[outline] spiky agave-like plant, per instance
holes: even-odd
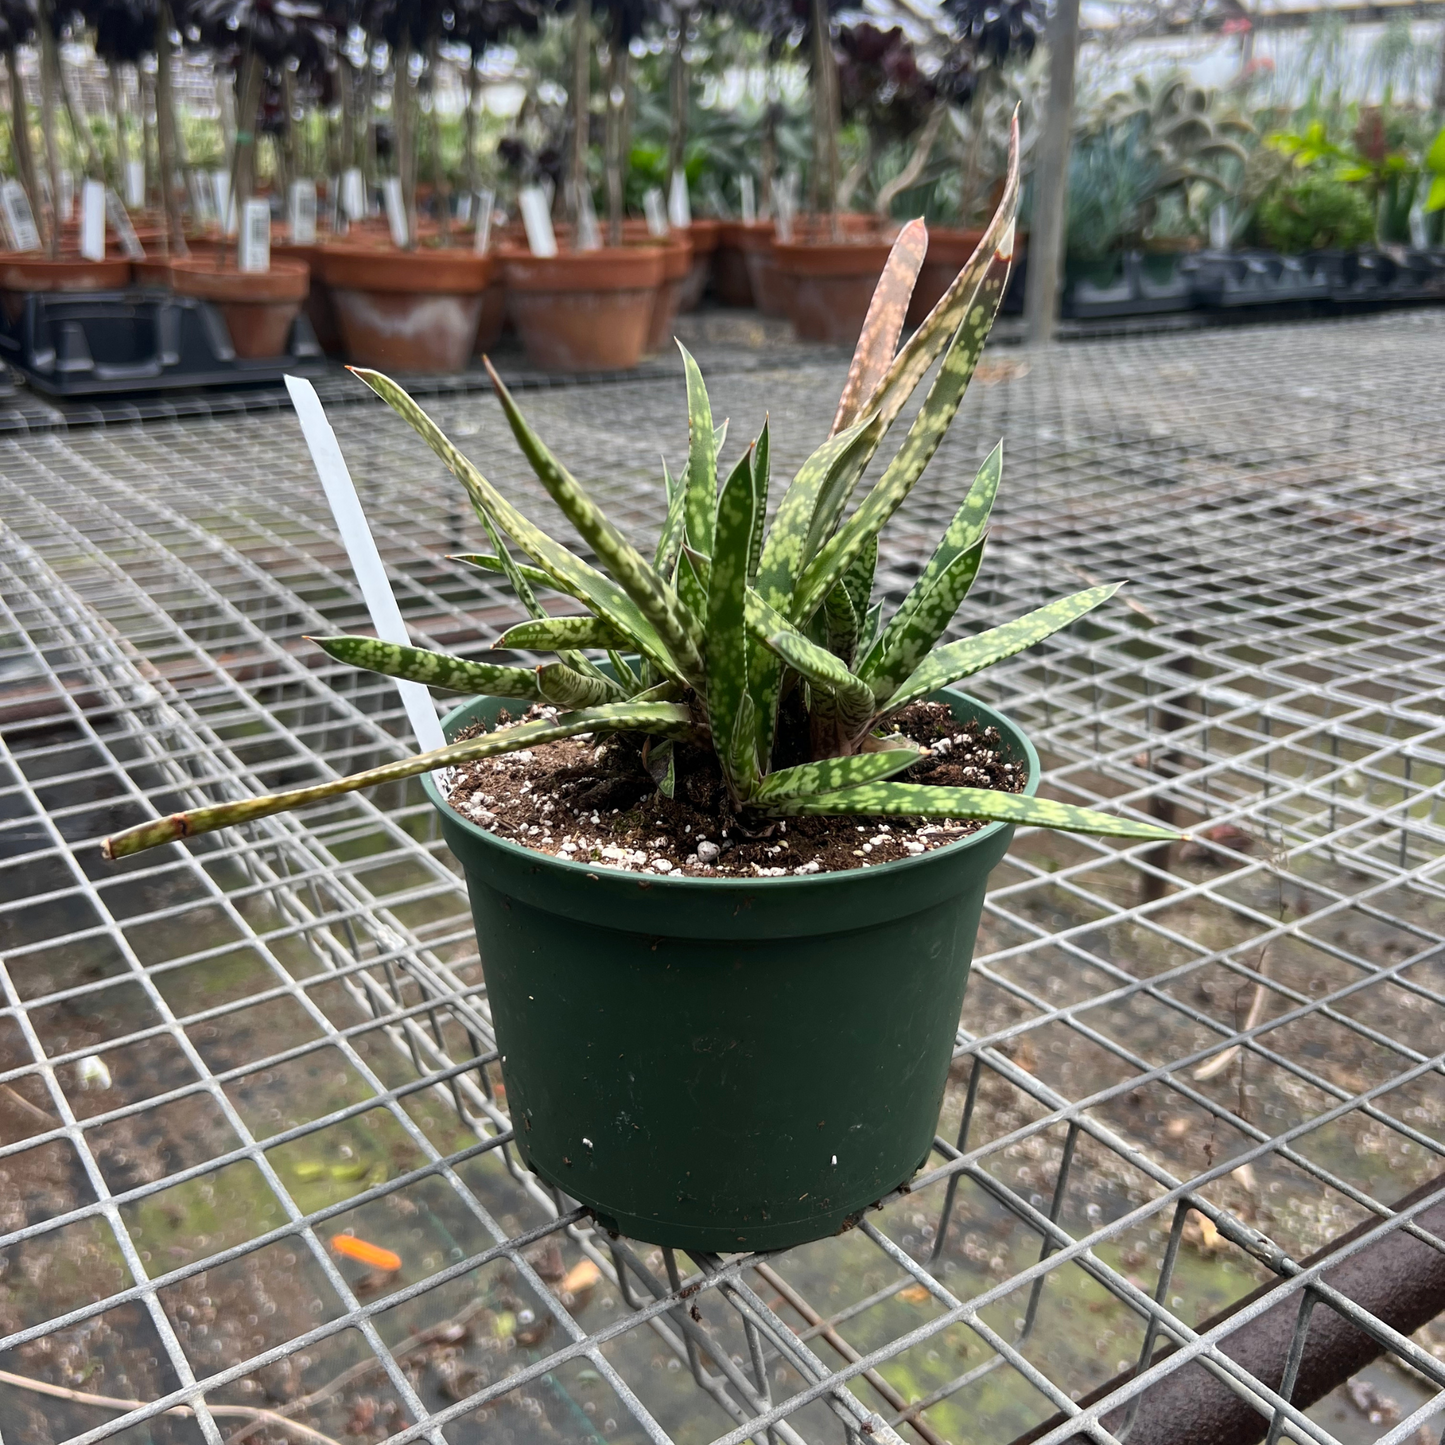
[[[1006,194],[977,252],[930,317],[893,355],[927,239],[921,221],[904,227],[880,281],[829,436],[790,482],[770,529],[764,527],[770,451],[767,424],[718,487],[719,435],[697,365],[684,349],[690,432],[687,470],[667,483],[667,516],[650,562],[630,544],[532,430],[494,372],[493,379],[512,430],[541,483],[606,569],[593,568],[529,521],[480,472],[397,384],[373,371],[356,373],[416,429],[465,487],[496,552],[466,558],[476,567],[505,574],[532,620],[508,630],[497,646],[554,652],[557,660],[532,669],[489,664],[355,636],[315,639],[332,657],[357,667],[462,693],[485,694],[567,709],[332,782],[158,819],[107,839],[109,857],[276,813],[356,789],[586,733],[650,734],[653,756],[680,741],[711,748],[737,811],[758,816],[893,815],[1009,821],[1098,834],[1157,839],[1175,836],[1162,828],[1048,800],[991,790],[890,782],[922,755],[913,745],[886,732],[889,715],[1051,635],[1113,595],[1116,586],[1095,586],[964,640],[938,645],[977,573],[1001,468],[1001,448],[987,457],[924,571],[886,626],[871,599],[880,530],[917,482],[958,408],[997,309],[1010,267],[1018,186],[1016,128]],[[941,352],[939,372],[894,459],[848,516],[849,502],[884,435]],[[538,586],[569,595],[588,609],[582,616],[550,616],[535,599]],[[802,749],[809,761],[775,768],[774,755]],[[586,654],[607,653],[612,676]],[[668,764],[660,786],[670,792],[675,773]],[[508,541],[531,560],[515,561]]]

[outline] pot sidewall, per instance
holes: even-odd
[[[928,1155],[950,1062],[988,875],[1008,847],[1013,827],[997,823],[946,849],[870,869],[778,879],[665,879],[561,861],[491,837],[446,806],[429,776],[424,784],[465,871],[512,1118],[522,1156],[535,1173],[593,1209],[604,1226],[655,1243],[718,1251],[777,1248],[832,1234],[908,1179]],[[957,715],[999,727],[1007,748],[1037,783],[1038,757],[1016,726],[962,694],[946,694]],[[477,698],[446,719],[447,733],[502,704]]]

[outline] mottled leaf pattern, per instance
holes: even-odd
[[[823,608],[826,648],[851,669],[861,625],[861,620],[844,585],[840,581],[829,593]]]
[[[668,676],[687,681],[654,629],[617,584],[580,560],[536,526],[506,500],[401,387],[380,373],[360,368],[350,369],[410,424],[465,487],[475,506],[486,511],[517,545],[554,578],[559,590],[571,593],[632,638],[638,649]]]
[[[934,692],[1041,641],[1112,597],[1122,582],[1088,589],[1048,604],[1016,620],[967,639],[948,644],[931,653],[889,699],[884,710],[889,712]]]
[[[672,578],[683,536],[684,512],[686,497],[685,479],[673,480],[664,461],[664,482],[668,499],[668,508],[655,552],[654,567],[663,578]]]
[[[974,371],[1001,300],[1007,267],[990,271],[976,301],[951,342],[930,391],[903,444],[879,480],[850,517],[821,548],[799,578],[789,613],[791,620],[802,623],[815,610],[869,540],[875,538],[920,477],[950,425]]]
[[[853,732],[861,732],[875,711],[872,690],[858,680],[843,663],[826,648],[812,642],[751,592],[748,598],[748,625],[754,636],[817,689],[825,691],[835,697],[840,726]]]
[[[988,789],[934,786],[892,782],[859,785],[822,796],[787,799],[768,805],[768,811],[786,816],[831,815],[891,816],[1000,821],[1091,834],[1153,840],[1170,840],[1181,836],[1172,830],[1046,799]]]
[[[908,626],[914,613],[958,556],[980,541],[996,496],[1002,469],[1002,445],[1001,441],[982,464],[968,493],[946,530],[930,560],[859,670],[859,674],[873,681],[872,671]],[[944,623],[932,635],[927,645],[931,647],[967,593],[966,585]],[[897,676],[900,681],[916,663],[918,654]]]
[[[888,778],[912,765],[924,754],[915,746],[908,746],[821,760],[775,771],[765,778],[755,794],[754,801],[760,805],[795,797],[820,795]]]
[[[914,605],[903,624],[895,627],[897,615],[882,639],[876,661],[859,668],[859,675],[869,684],[880,701],[889,697],[925,658],[949,625],[972,584],[980,565],[984,544],[980,540],[975,546],[953,558],[924,597]]]
[[[893,360],[914,289],[927,249],[927,229],[921,218],[908,222],[899,232],[872,297],[829,435],[848,428],[864,414],[868,401]]]
[[[677,591],[684,604],[698,617],[707,617],[708,597],[707,585],[699,573],[700,563],[696,561],[688,549],[684,548],[680,557],[677,570]]]
[[[546,617],[517,625],[507,630],[494,644],[496,648],[555,651],[575,648],[616,649],[628,646],[628,640],[610,625],[595,617]]]
[[[756,720],[739,714],[748,681],[748,650],[745,623],[746,574],[749,563],[756,497],[751,454],[744,454],[729,475],[717,500],[707,617],[706,696],[715,745],[727,781],[735,797],[744,802],[756,784],[758,768],[754,752]],[[747,738],[737,737],[736,728],[749,723]]]
[[[767,502],[770,488],[770,435],[768,422],[766,418],[753,450],[754,514],[752,536],[750,540],[747,582],[750,587],[755,584],[760,564],[765,531]]]
[[[594,707],[605,703],[622,701],[624,696],[621,686],[604,677],[587,676],[560,662],[538,666],[536,670],[537,683],[543,699],[548,703],[569,709]]]
[[[114,859],[191,836],[252,821],[354,791],[415,776],[427,772],[591,732],[639,731],[687,739],[696,732],[689,708],[675,704],[643,704],[635,701],[566,714],[555,719],[514,725],[343,778],[283,793],[214,805],[153,820],[107,838],[102,845],[103,856]]]
[[[535,676],[530,669],[481,663],[442,653],[391,643],[365,636],[343,635],[308,639],[340,663],[392,677],[465,694],[488,695],[534,701],[542,699]]]
[[[686,478],[685,535],[687,543],[707,557],[712,554],[717,484],[717,446],[708,394],[696,361],[679,341],[685,371],[689,421],[689,458]]]
[[[589,497],[580,484],[540,440],[528,424],[489,361],[484,362],[519,445],[545,489],[662,640],[684,676],[696,686],[702,679],[702,661],[698,646],[702,637],[700,621],[689,613],[675,593]]]

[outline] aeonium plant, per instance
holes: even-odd
[[[498,645],[553,653],[556,658],[533,669],[490,664],[358,636],[315,639],[331,657],[357,667],[446,689],[546,705],[547,714],[340,780],[161,818],[110,837],[103,850],[111,858],[381,783],[583,735],[630,734],[646,738],[659,788],[670,793],[686,766],[716,769],[725,784],[726,807],[746,825],[775,818],[848,815],[997,820],[1144,840],[1176,837],[1163,828],[1020,793],[897,781],[922,753],[889,726],[897,712],[1051,635],[1111,597],[1117,586],[1094,586],[970,638],[939,644],[979,569],[987,521],[1001,476],[1001,448],[987,457],[919,579],[886,624],[872,598],[879,533],[922,475],[957,411],[995,316],[1011,264],[1018,181],[1016,124],[1005,195],[977,251],[929,318],[893,355],[927,238],[921,221],[904,227],[882,277],[829,436],[793,478],[767,528],[770,447],[767,423],[718,486],[720,436],[696,362],[683,350],[689,409],[689,455],[682,477],[666,479],[669,510],[650,560],[632,545],[531,428],[494,371],[491,375],[514,435],[543,486],[602,564],[593,568],[519,512],[395,382],[373,371],[356,373],[415,428],[464,486],[496,551],[467,560],[507,577],[531,619],[505,633]],[[939,370],[900,448],[850,514],[849,505],[870,462],[907,401],[941,353]],[[577,616],[551,616],[535,598],[539,586],[570,596],[586,610]],[[775,767],[774,758],[799,756],[806,761]],[[607,673],[590,653],[606,653]]]

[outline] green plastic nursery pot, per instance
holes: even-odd
[[[834,1234],[912,1176],[931,1151],[989,873],[1010,845],[1013,825],[996,823],[935,852],[848,872],[763,879],[654,877],[553,858],[497,838],[449,808],[429,774],[423,784],[441,816],[445,839],[465,870],[513,1125],[522,1158],[535,1173],[591,1209],[603,1227],[647,1242],[715,1253],[775,1249]],[[1010,760],[1028,765],[1028,793],[1038,787],[1038,755],[1011,721],[961,692],[940,692],[957,719],[997,727]],[[476,719],[493,723],[502,700],[477,697],[444,719],[449,737]]]

